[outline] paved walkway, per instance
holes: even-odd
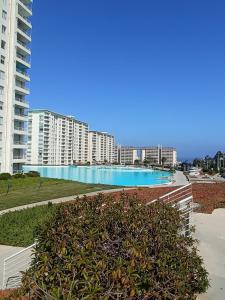
[[[181,186],[189,184],[189,182],[186,177],[183,173],[182,171],[176,171],[174,175],[175,184],[174,182],[172,185],[173,186]]]
[[[14,254],[17,253],[23,249],[25,248],[18,247],[4,246],[0,245],[0,289],[2,288],[3,280],[3,269],[4,259],[5,259]]]
[[[195,237],[199,240],[198,248],[202,257],[203,257],[206,269],[209,273],[210,282],[211,286],[208,290],[207,293],[198,297],[198,300],[225,300],[225,209],[216,209],[212,214],[208,214],[196,213],[193,214],[193,222],[196,227]]]

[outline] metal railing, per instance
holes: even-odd
[[[26,131],[26,129],[24,127],[16,126],[15,125],[14,130],[22,131]]]
[[[31,25],[31,23],[30,19],[22,15],[18,12],[19,17],[23,19],[25,21]]]
[[[18,156],[13,156],[14,161],[15,160],[19,160],[24,159],[27,157],[25,155],[22,155]]]
[[[3,267],[3,285],[2,289],[9,289],[16,288],[20,286],[22,277],[22,273],[20,272],[26,271],[30,266],[32,258],[32,249],[34,248],[35,244],[32,245],[22,250],[17,253],[10,256],[4,260]]]
[[[17,54],[17,58],[18,58],[27,63],[30,64],[30,63],[29,59],[22,55],[18,53]]]
[[[25,48],[30,51],[31,50],[26,43],[23,42],[19,40],[17,40],[17,43]]]
[[[188,184],[186,185],[181,187],[162,196],[146,204],[149,205],[157,201],[161,201],[166,204],[169,204],[176,208],[180,213],[184,224],[184,228],[181,231],[187,235],[190,233],[191,221],[192,214],[193,210],[193,201],[192,188],[192,184]]]

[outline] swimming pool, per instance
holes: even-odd
[[[42,177],[54,178],[72,180],[86,183],[103,184],[123,186],[141,186],[156,185],[169,184],[172,180],[172,175],[170,172],[153,170],[148,169],[125,167],[118,167],[96,166],[24,166],[23,168],[24,172],[28,172],[32,170],[40,172]]]

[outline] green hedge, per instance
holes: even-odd
[[[7,180],[12,178],[10,177],[12,177],[10,173],[1,173],[0,176],[0,180]]]
[[[198,255],[194,239],[180,234],[181,223],[179,214],[174,208],[158,203],[149,206],[141,205],[138,199],[122,194],[118,202],[108,196],[100,195],[94,199],[85,199],[77,200],[74,204],[62,205],[54,217],[37,231],[38,242],[31,269],[23,276],[23,291],[27,292],[33,286],[32,291],[33,295],[42,293],[41,288],[57,299],[157,299],[183,299],[190,300],[195,299],[195,294],[205,292],[208,286],[207,272],[202,265],[202,260]]]
[[[40,177],[40,173],[36,171],[28,171],[30,172],[26,173],[26,176],[29,177]]]

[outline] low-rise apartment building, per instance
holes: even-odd
[[[46,110],[29,110],[28,133],[27,164],[38,165],[69,165],[83,163],[87,163],[88,159],[88,124],[77,120],[73,117],[63,115]]]
[[[91,164],[98,163],[113,163],[114,161],[115,141],[113,136],[105,132],[93,131],[89,131],[89,153],[88,160]]]
[[[175,166],[177,163],[177,152],[175,148],[171,147],[164,147],[160,146],[152,147],[136,147],[122,146],[118,146],[116,152],[117,158],[118,156],[117,162],[121,164],[133,164],[138,160],[141,162],[148,161],[149,164],[154,165],[160,165],[163,163],[168,166]]]
[[[135,161],[140,159],[140,156],[139,158],[138,153],[139,149],[131,146],[117,146],[117,162],[122,165],[132,165],[136,162]]]

